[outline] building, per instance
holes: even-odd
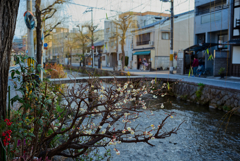
[[[225,44],[228,44],[229,45],[230,53],[229,55],[231,56],[230,59],[229,67],[227,71],[228,72],[227,75],[235,76],[240,77],[240,1],[238,0],[230,0],[230,20],[229,37],[229,41]]]
[[[156,21],[155,17],[158,16],[165,18],[163,17],[168,17],[171,15],[163,13],[151,12],[148,11],[143,13],[137,12],[126,12],[119,15],[119,17],[123,17],[128,15],[132,15],[132,23],[125,35],[126,36],[125,43],[124,47],[125,55],[128,59],[124,59],[129,61],[125,64],[130,68],[134,67],[133,66],[132,64],[133,60],[132,54],[133,46],[133,36],[132,31],[154,22]],[[115,33],[121,34],[121,30],[117,28],[113,21],[111,20],[105,20],[104,23],[104,55],[106,59],[106,65],[110,67],[122,66],[121,65],[121,57],[122,59],[121,53],[122,53],[121,49],[120,40],[119,36],[115,36],[118,35]]]
[[[142,27],[132,32],[134,34],[133,39],[133,69],[139,69],[142,59],[146,58],[149,64],[148,69],[169,69],[170,41],[170,18],[164,18],[161,20]],[[194,22],[194,11],[190,11],[176,15],[175,14],[174,23],[174,47],[175,55],[177,55],[177,52],[189,46],[193,45],[194,32],[193,28],[194,28],[193,20]],[[177,67],[177,62],[174,58],[174,67]]]
[[[198,59],[203,61],[204,66],[203,70],[207,70],[210,74],[215,76],[218,75],[220,68],[228,68],[229,61],[228,59],[229,49],[228,45],[222,43],[228,41],[229,37],[229,17],[230,13],[229,2],[228,0],[203,0],[199,1],[195,1],[195,6],[194,29],[194,45],[184,49],[183,53],[184,57],[183,68],[183,74],[188,74],[195,56]]]
[[[10,64],[11,66],[15,64],[15,55],[25,55],[26,53],[26,36],[22,36],[21,38],[14,38],[13,41],[12,45],[11,58]]]
[[[47,44],[48,42],[48,47],[46,51],[46,58],[49,60],[53,59],[58,61],[59,63],[63,63],[63,64],[67,63],[65,59],[67,56],[67,52],[69,52],[69,49],[67,45],[67,41],[69,40],[69,30],[68,28],[60,27],[56,27],[51,34],[44,40]]]

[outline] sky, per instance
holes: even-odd
[[[75,25],[82,24],[87,22],[91,22],[91,12],[83,13],[90,7],[95,7],[93,10],[93,20],[94,24],[98,24],[98,29],[103,29],[104,25],[104,21],[107,15],[108,19],[115,19],[118,14],[128,11],[142,12],[151,11],[157,12],[170,13],[168,10],[170,10],[170,3],[165,3],[158,0],[71,0],[70,3],[65,3],[57,13],[54,19],[64,18],[64,27],[69,27],[67,28],[71,29],[77,26]],[[26,10],[26,0],[20,0],[20,4],[18,16],[17,21],[15,36],[19,37],[25,35],[27,30],[26,26],[24,22],[23,15]],[[195,0],[174,0],[174,14],[178,14],[184,12],[194,9],[194,4]],[[43,4],[50,3],[55,0],[42,0]],[[101,9],[95,9],[99,7]]]

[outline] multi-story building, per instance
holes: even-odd
[[[230,18],[229,36],[229,40],[226,44],[231,45],[229,46],[230,52],[230,64],[228,69],[229,69],[227,74],[233,76],[235,76],[240,77],[240,1],[238,0],[229,0],[230,2]]]
[[[67,28],[58,27],[54,29],[52,33],[48,36],[48,40],[44,40],[48,43],[48,49],[46,51],[46,55],[47,59],[56,59],[60,62],[58,63],[65,63],[65,59],[68,51],[69,51],[67,44],[66,44],[68,39],[69,33],[69,29]]]
[[[146,58],[149,64],[150,64],[148,68],[156,69],[160,68],[163,69],[167,69],[169,66],[170,44],[170,18],[163,18],[162,20],[152,23],[132,32],[133,34],[133,69],[139,69],[142,59]],[[175,14],[174,23],[174,42],[173,40],[175,55],[180,50],[192,45],[193,45],[194,32],[193,31],[194,25],[193,20],[194,22],[194,11],[190,11],[176,15]],[[174,58],[174,67],[177,67],[177,62]]]
[[[192,64],[188,63],[193,61],[193,57],[202,58],[204,62],[205,69],[209,70],[212,75],[216,75],[221,67],[227,68],[228,63],[226,59],[229,51],[228,45],[220,45],[224,42],[228,41],[229,37],[229,27],[230,21],[229,14],[230,16],[229,0],[203,0],[199,1],[195,1],[195,12],[194,29],[194,33],[195,37],[194,41],[196,45],[201,47],[192,48],[193,52],[189,54],[190,56],[187,61],[185,58],[185,62],[188,62],[185,66],[185,69],[189,69]],[[211,56],[215,59],[209,59],[209,56]],[[206,55],[206,50],[208,51]]]
[[[116,35],[118,34],[116,33],[121,34],[121,29],[118,29],[112,20],[105,20],[104,23],[104,55],[106,59],[106,65],[112,67],[117,65],[121,65],[121,61],[122,55],[121,57],[122,50],[121,52],[120,37]],[[132,60],[133,40],[133,36],[131,31],[154,22],[156,21],[155,17],[158,16],[164,17],[168,17],[171,15],[163,13],[151,12],[148,11],[143,13],[137,12],[127,12],[119,15],[119,17],[123,17],[125,16],[132,15],[131,20],[132,18],[132,24],[127,31],[125,36],[126,36],[124,48],[126,58],[127,57],[128,57],[128,61],[127,63],[130,68],[132,67]]]

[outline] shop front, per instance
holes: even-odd
[[[143,64],[144,63],[142,63],[144,59],[146,59],[148,66],[147,65],[146,70],[149,70],[151,66],[151,51],[149,50],[147,51],[138,51],[133,54],[133,57],[134,55],[136,61],[135,61],[137,65],[136,68],[140,70]]]

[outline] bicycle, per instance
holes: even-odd
[[[211,75],[211,73],[209,69],[207,68],[208,69],[204,69],[206,70],[202,72],[203,73],[199,75],[201,76],[202,74],[202,76],[206,78],[206,77]]]

